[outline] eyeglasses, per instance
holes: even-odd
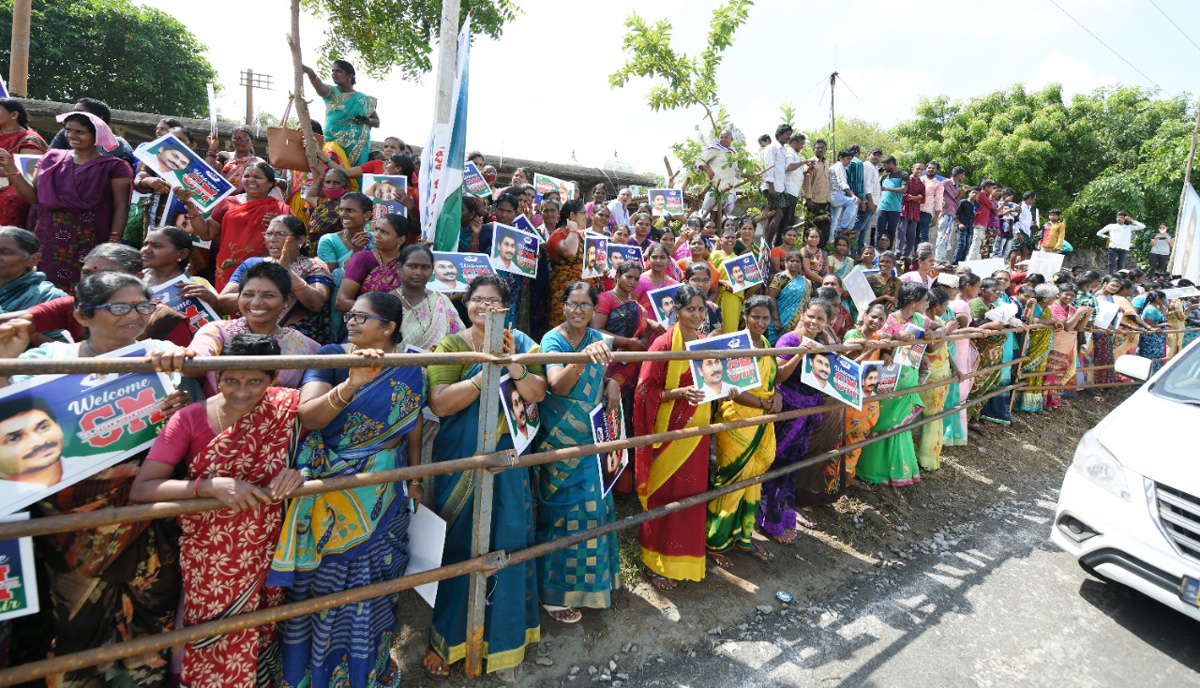
[[[392,322],[385,318],[366,313],[352,311],[344,314],[343,318],[345,323],[348,324],[353,323],[357,325],[362,325],[369,319],[376,320],[385,323]]]
[[[289,234],[284,232],[276,231],[264,231],[264,238],[286,238]]]
[[[120,302],[95,306],[96,309],[103,309],[107,310],[114,316],[118,317],[127,315],[132,311],[136,310],[140,315],[148,315],[152,314],[156,311],[157,307],[155,303],[148,301],[145,301],[135,304]]]
[[[568,301],[563,304],[565,309],[571,312],[589,312],[594,310],[594,305],[590,303],[583,304]]]
[[[495,298],[483,298],[473,297],[467,300],[467,303],[478,306],[493,307],[499,307],[503,305],[501,299]]]

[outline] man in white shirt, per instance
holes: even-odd
[[[764,170],[762,179],[765,193],[769,200],[770,206],[775,211],[764,230],[764,238],[770,243],[780,227],[789,205],[794,209],[796,198],[789,198],[785,192],[786,170],[787,163],[784,149],[788,146],[792,133],[792,128],[786,124],[781,124],[776,129],[774,142],[763,151]]]
[[[1036,246],[1036,241],[1033,241],[1033,205],[1036,199],[1035,192],[1031,190],[1024,192],[1018,211],[1018,215],[1013,225],[1013,245],[1014,253],[1018,254],[1016,263],[1030,258],[1031,247]]]
[[[804,147],[806,138],[803,134],[793,134],[790,138],[788,144],[783,150],[785,157],[785,169],[784,192],[788,197],[789,203],[785,209],[776,235],[764,237],[768,244],[773,246],[774,236],[782,236],[783,231],[794,224],[796,204],[801,194],[805,165],[800,154]]]
[[[713,185],[705,196],[701,210],[701,216],[710,214],[719,227],[722,222],[718,213],[718,200],[725,216],[730,216],[734,212],[736,197],[736,193],[732,189],[739,183],[740,175],[738,167],[727,159],[736,151],[732,148],[733,134],[727,129],[720,132],[718,142],[705,148],[697,159],[695,167],[703,173]]]
[[[1096,233],[1096,237],[1104,237],[1109,240],[1108,253],[1108,274],[1114,274],[1123,268],[1131,245],[1133,232],[1146,228],[1144,224],[1133,220],[1128,212],[1122,211],[1117,214],[1116,222],[1105,226]]]
[[[608,225],[610,231],[621,225],[629,226],[630,220],[630,214],[628,206],[632,199],[632,191],[628,188],[621,188],[617,194],[617,198],[609,203],[610,219]]]
[[[871,240],[870,229],[876,216],[878,207],[882,192],[880,172],[878,167],[884,153],[881,148],[876,147],[871,150],[867,160],[863,165],[863,182],[865,198],[859,198],[859,212],[855,221],[853,234],[862,246],[873,245]],[[858,250],[852,244],[851,250]]]
[[[853,220],[853,208],[859,199],[854,195],[848,183],[846,175],[846,168],[853,156],[849,150],[843,150],[838,152],[838,161],[829,168],[829,185],[831,196],[831,209],[830,226],[834,236],[841,231],[849,228],[849,222]],[[850,221],[843,221],[849,212]]]

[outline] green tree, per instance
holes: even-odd
[[[112,108],[190,117],[207,117],[208,105],[205,83],[216,81],[216,72],[204,55],[207,48],[196,39],[181,22],[160,10],[133,5],[127,0],[37,0],[32,4],[29,89],[29,98],[71,102],[85,96],[101,98]],[[0,0],[0,35],[10,36],[13,6],[12,0]],[[0,62],[10,62],[10,49],[6,40],[0,48]]]
[[[900,137],[891,131],[881,128],[878,123],[856,118],[845,118],[839,115],[836,119],[836,136],[839,148],[844,148],[852,144],[858,144],[863,150],[863,159],[872,147],[880,147],[885,151],[885,155],[892,155],[897,153],[901,145]],[[832,138],[828,124],[807,133],[808,138],[807,145],[811,146],[816,139],[824,139],[832,145]]]

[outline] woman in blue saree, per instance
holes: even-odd
[[[773,275],[766,294],[777,301],[777,318],[770,324],[767,337],[773,346],[783,334],[793,331],[798,326],[803,307],[809,296],[810,284],[804,276],[802,268],[805,260],[800,250],[788,251],[784,259],[784,271]]]
[[[569,285],[562,296],[563,323],[542,337],[543,352],[588,353],[592,363],[548,364],[545,371],[550,390],[539,407],[543,421],[538,448],[541,452],[590,444],[594,441],[590,413],[604,405],[606,413],[621,409],[621,392],[616,380],[605,379],[606,367],[612,360],[611,351],[602,334],[589,326],[599,298],[595,288],[582,280]],[[616,470],[618,453],[603,456],[589,455],[538,466],[536,493],[538,504],[536,541],[540,544],[612,522],[614,515],[612,496],[604,492],[597,461],[605,461],[606,474]],[[578,608],[608,609],[611,605],[611,591],[619,587],[619,558],[615,532],[538,558],[538,587],[542,603],[553,618],[564,623],[576,623],[582,616]]]
[[[402,577],[408,564],[408,529],[411,507],[402,484],[389,483],[303,497],[291,500],[267,585],[289,587],[289,601],[306,599]],[[403,461],[411,466],[421,464],[421,412],[425,400],[423,370],[416,366],[308,370],[300,394],[300,416],[305,427],[315,429],[303,438],[296,454],[296,467],[306,480],[394,469]],[[390,655],[399,594],[393,594],[285,621],[282,626],[283,685],[325,688],[332,686],[394,686],[401,675]],[[317,353],[327,355],[350,353],[374,359],[401,346],[402,303],[396,295],[372,291],[359,297],[344,317],[350,344],[325,345]],[[420,479],[409,482],[407,496],[419,505],[422,495]]]
[[[331,70],[332,85],[323,83],[314,70],[307,66],[303,68],[316,92],[324,99],[326,107],[324,134],[326,140],[332,139],[342,147],[352,167],[362,166],[368,162],[370,150],[370,129],[381,125],[376,109],[377,99],[355,91],[355,70],[348,61],[334,59]]]
[[[1141,314],[1142,319],[1153,328],[1166,329],[1168,322],[1167,314],[1167,296],[1160,290],[1153,290],[1147,293],[1144,305]],[[1140,337],[1138,345],[1138,355],[1152,359],[1160,359],[1166,357],[1167,334],[1151,330]],[[1152,372],[1157,372],[1162,366],[1164,362],[1156,360],[1152,367]]]
[[[487,673],[514,668],[523,660],[526,646],[541,639],[535,562],[507,566],[489,578],[483,635]],[[479,429],[482,368],[479,364],[446,364],[427,367],[430,410],[443,420],[432,450],[435,462],[475,456]],[[449,665],[465,658],[469,577],[465,575],[439,582],[433,613],[429,650],[423,663],[428,677],[438,682],[449,675]],[[516,551],[533,545],[535,529],[529,468],[516,468],[497,473],[494,478],[490,550]],[[434,477],[434,507],[448,525],[442,565],[449,565],[470,559],[475,471],[467,471]],[[489,312],[508,311],[511,295],[506,282],[493,274],[473,279],[464,297],[472,326],[461,333],[446,336],[436,349],[436,353],[459,353],[480,351],[485,347],[484,330]],[[547,388],[541,365],[510,364],[505,368],[524,402],[542,402]],[[535,341],[516,329],[504,333],[504,354],[539,352]],[[497,451],[515,447],[505,420],[500,418]]]

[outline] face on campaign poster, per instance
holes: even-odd
[[[495,270],[508,272],[527,277],[537,277],[537,261],[540,242],[539,238],[535,235],[512,226],[496,223],[490,256]]]
[[[134,151],[135,157],[174,187],[182,187],[192,192],[192,198],[204,213],[210,212],[220,201],[233,192],[234,186],[186,145],[172,134],[167,134]]]
[[[757,365],[753,357],[731,357],[694,360],[690,361],[695,387],[705,392],[704,402],[729,397],[731,393],[738,393],[761,387],[761,381]],[[748,350],[752,348],[749,331],[744,330],[732,333],[685,342],[685,348],[690,351],[713,351]]]
[[[487,255],[479,253],[434,252],[433,271],[427,286],[430,290],[446,293],[456,293],[465,292],[471,282],[478,276],[493,273],[491,261]]]

